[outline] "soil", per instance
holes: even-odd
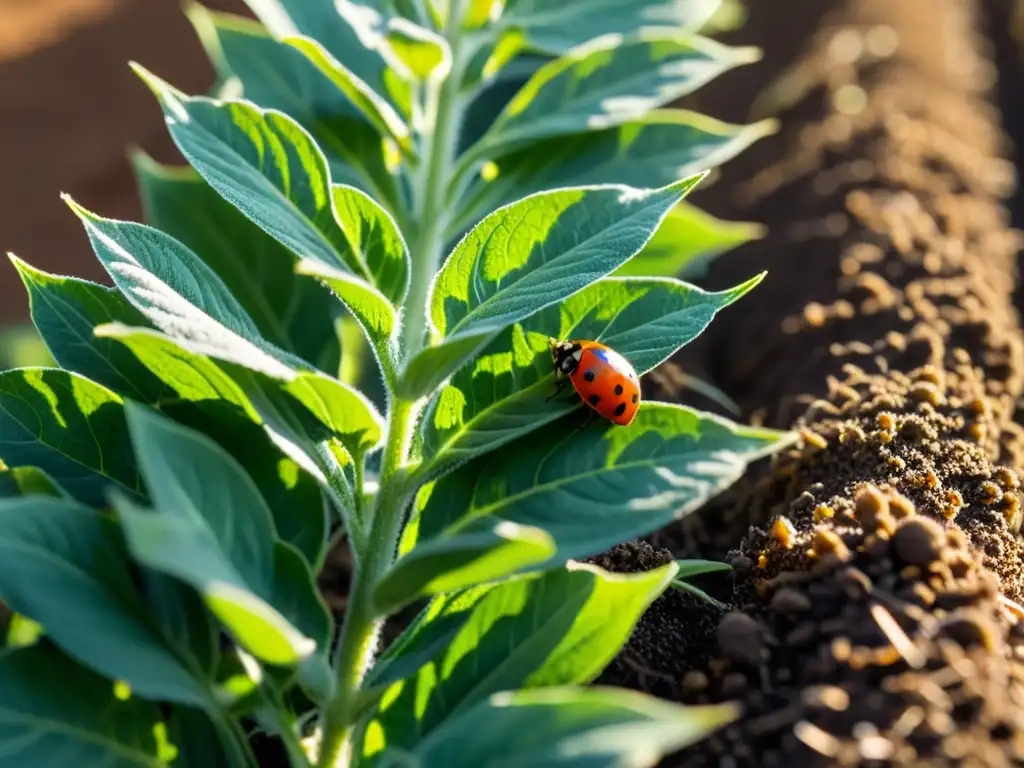
[[[1024,346],[1013,302],[1019,242],[1002,201],[1013,191],[1014,174],[991,94],[997,73],[980,32],[1001,8],[958,0],[816,2],[817,18],[803,0],[754,5],[742,41],[801,53],[770,74],[770,87],[752,102],[782,119],[782,131],[727,166],[720,183],[696,200],[719,212],[767,223],[770,235],[716,262],[708,287],[724,287],[767,267],[770,275],[746,307],[713,327],[673,364],[702,372],[740,402],[749,418],[801,431],[803,441],[700,515],[652,538],[653,547],[632,543],[614,555],[621,570],[637,570],[671,557],[724,557],[733,564],[733,575],[717,584],[729,612],[669,594],[656,603],[601,682],[630,686],[692,704],[736,699],[743,707],[742,719],[714,737],[665,761],[665,765],[1007,765],[1024,763],[1024,572],[1021,557],[1021,429],[1012,418],[1024,383]],[[781,18],[806,20],[787,42],[775,36]],[[700,105],[716,116],[714,87]],[[735,86],[724,93],[735,108]]]

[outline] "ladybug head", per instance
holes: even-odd
[[[578,365],[582,354],[582,347],[578,342],[562,341],[549,337],[548,342],[557,379],[572,374]]]

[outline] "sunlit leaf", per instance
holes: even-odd
[[[532,46],[552,53],[561,54],[576,46],[594,38],[610,33],[627,34],[645,27],[663,27],[693,30],[700,29],[717,10],[721,0],[609,0],[567,0],[554,4],[546,0],[507,0],[498,28],[518,29],[523,32]]]
[[[421,666],[382,695],[380,709],[374,716],[388,746],[408,750],[439,727],[498,691],[585,683],[594,679],[627,641],[644,610],[666,589],[676,570],[674,563],[646,573],[612,574],[590,565],[573,564],[565,568],[437,597],[410,628],[411,638],[386,660],[392,667],[407,659],[419,659]],[[447,644],[436,648],[434,625],[441,627]],[[429,660],[423,659],[425,648],[435,649]],[[450,629],[457,618],[462,620],[456,632]]]
[[[122,399],[113,392],[79,375],[58,369],[28,368],[0,372],[0,459],[9,466],[28,465],[38,467],[75,498],[89,505],[105,506],[107,489],[118,487],[132,493],[139,493],[141,488],[128,437]]]
[[[757,223],[723,221],[683,201],[666,216],[658,230],[641,252],[614,273],[619,276],[658,276],[694,278],[703,276],[710,261],[719,255],[746,242],[763,238],[766,227]]]
[[[469,151],[469,158],[494,157],[550,137],[605,129],[641,118],[649,111],[666,105],[698,88],[733,67],[756,60],[757,49],[731,49],[708,39],[669,30],[649,30],[624,38],[618,33],[598,38],[543,66],[509,102],[481,141]]]
[[[382,616],[392,614],[405,605],[422,597],[449,592],[497,579],[550,558],[555,554],[554,544],[544,531],[505,522],[489,525],[484,521],[484,525],[460,532],[450,538],[442,537],[431,540],[403,555],[380,580],[374,590],[374,602]]]
[[[256,325],[263,338],[327,372],[337,367],[339,357],[338,344],[331,325],[338,305],[328,291],[294,274],[294,258],[289,251],[236,210],[189,167],[162,166],[139,151],[132,158],[148,223],[178,240],[214,270]],[[127,325],[141,325],[130,318],[109,318]]]
[[[563,187],[597,184],[623,184],[640,188],[655,188],[720,165],[775,130],[776,122],[769,120],[745,126],[727,124],[705,116],[681,110],[667,109],[652,111],[643,117],[616,127],[546,140],[496,160],[496,175],[490,181],[480,178],[467,191],[464,204],[449,230],[449,237],[456,237],[489,212],[535,192]]]
[[[33,322],[54,358],[62,368],[74,371],[121,394],[154,401],[166,393],[166,387],[128,352],[115,342],[95,337],[93,331],[95,327],[110,322],[121,322],[134,325],[148,325],[145,317],[121,296],[117,290],[79,279],[54,275],[41,271],[12,256],[12,261],[28,291]]]
[[[738,479],[750,463],[792,442],[791,433],[741,426],[719,417],[670,404],[644,403],[630,427],[621,427],[607,422],[574,429],[575,414],[507,445],[505,449],[473,461],[425,488],[420,497],[417,525],[410,528],[409,537],[417,530],[417,541],[428,541],[435,536],[449,536],[484,516],[542,528],[553,536],[559,551],[552,563],[590,556],[614,545],[651,532],[689,514]]]
[[[405,391],[419,395],[427,394],[503,329],[571,295],[618,268],[643,247],[669,209],[685,196],[703,177],[692,176],[659,189],[643,190],[617,186],[564,189],[533,196],[493,212],[459,243],[444,264],[432,287],[429,307],[430,325],[441,343],[423,350],[410,362],[403,381]]]
[[[275,533],[270,512],[252,481],[227,453],[206,438],[142,407],[130,406],[128,412],[133,441],[155,509],[146,511],[120,498],[115,505],[133,554],[148,566],[193,585],[202,594],[211,611],[221,620],[242,646],[255,657],[273,664],[294,665],[311,655],[317,648],[317,640],[304,635],[271,601],[275,595],[314,590],[307,565],[304,584],[300,572],[289,566],[287,573],[301,576],[284,586],[281,582],[284,572],[275,566]]]
[[[450,768],[467,768],[503,762],[550,768],[588,768],[592,766],[629,766],[652,768],[665,756],[704,738],[736,718],[739,710],[732,704],[685,707],[631,691],[606,688],[565,688],[498,693],[445,725],[411,750],[419,765],[443,765]]]
[[[433,475],[544,426],[580,407],[580,400],[570,395],[553,398],[556,386],[547,338],[596,340],[613,348],[628,360],[642,377],[704,331],[716,314],[759,284],[763,274],[724,292],[707,292],[677,280],[661,278],[604,278],[556,306],[541,311],[498,335],[472,364],[458,371],[432,402],[422,423],[423,452],[428,462],[427,473]]]
[[[241,84],[241,95],[263,108],[280,110],[299,122],[314,138],[325,154],[334,181],[352,185],[369,193],[393,212],[401,206],[401,198],[394,175],[387,169],[382,138],[364,115],[301,52],[271,37],[263,26],[246,18],[209,11],[193,3],[187,11],[209,55],[223,78],[232,78]]]

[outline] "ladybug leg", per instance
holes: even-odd
[[[568,380],[564,378],[557,380],[556,388],[555,392],[544,400],[548,402],[556,398],[563,393],[566,384]]]
[[[587,428],[594,422],[597,415],[593,409],[589,408],[584,408],[586,412],[580,420],[578,424],[573,431],[574,434]]]

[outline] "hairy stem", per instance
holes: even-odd
[[[456,145],[463,107],[460,88],[465,68],[461,23],[466,0],[453,0],[450,17],[456,22],[451,23],[447,35],[451,51],[451,68],[436,94],[433,113],[428,121],[428,134],[424,136],[426,151],[419,173],[415,179],[413,208],[415,236],[411,243],[412,269],[410,292],[406,303],[402,343],[407,359],[423,345],[426,328],[428,296],[433,279],[443,259],[449,212],[446,207],[447,192],[453,176]]]
[[[369,518],[365,552],[355,559],[350,595],[335,658],[336,694],[323,713],[318,768],[332,768],[351,761],[349,738],[356,716],[359,686],[373,659],[383,617],[378,615],[372,603],[372,589],[393,562],[410,493],[406,465],[416,417],[415,402],[397,396],[392,398],[388,416],[388,436],[382,458],[379,489]],[[412,276],[401,342],[405,360],[422,347],[426,333],[426,314],[429,289],[444,254],[446,225],[446,189],[451,180],[458,129],[461,119],[460,85],[465,67],[461,26],[466,0],[453,0],[447,36],[452,53],[452,67],[429,104],[424,159],[414,185],[412,255]]]

